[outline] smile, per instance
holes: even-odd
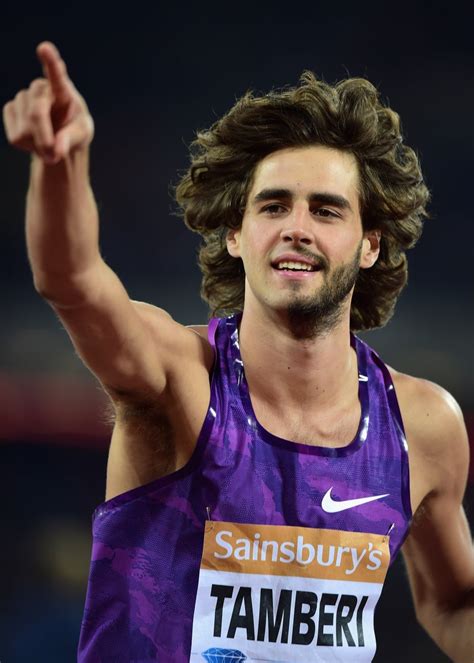
[[[279,270],[298,271],[304,271],[308,272],[317,271],[316,266],[306,263],[302,262],[290,261],[282,261],[277,263],[274,267]]]

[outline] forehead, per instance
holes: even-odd
[[[358,192],[359,178],[357,162],[353,155],[336,149],[318,145],[299,148],[288,148],[272,153],[259,162],[255,170],[250,193],[252,195],[265,188],[286,188],[294,191],[296,195],[316,191],[339,194],[349,199],[351,203],[358,202]]]

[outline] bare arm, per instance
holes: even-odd
[[[422,482],[424,495],[403,550],[418,619],[439,647],[456,663],[472,663],[474,659],[474,550],[468,524],[462,505],[466,485],[469,456],[467,435],[460,409],[450,395],[435,385],[412,378],[407,390],[402,390],[401,403],[410,451],[411,482],[414,493]]]
[[[8,139],[15,147],[32,153],[30,184],[27,199],[26,230],[28,253],[36,289],[49,302],[63,322],[80,356],[111,393],[136,395],[159,394],[165,389],[169,372],[174,370],[176,363],[199,355],[199,341],[193,333],[174,322],[168,314],[154,307],[131,302],[120,280],[102,259],[99,249],[99,226],[97,209],[89,182],[88,166],[89,146],[93,136],[93,123],[85,102],[68,76],[65,64],[54,45],[46,42],[38,47],[37,52],[46,77],[33,81],[28,90],[21,91],[4,109],[4,121]]]

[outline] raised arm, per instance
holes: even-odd
[[[100,255],[98,213],[90,185],[88,172],[89,146],[93,137],[94,125],[86,104],[69,77],[65,64],[55,46],[45,41],[36,50],[43,67],[44,77],[34,80],[28,89],[20,91],[13,100],[5,105],[3,113],[7,138],[13,146],[32,153],[31,175],[27,199],[26,230],[28,253],[36,289],[49,302],[63,322],[80,356],[111,394],[140,397],[146,394],[159,394],[165,389],[169,372],[174,370],[176,362],[199,356],[200,346],[198,336],[175,322],[166,312],[151,306],[132,302],[116,274],[108,267]]]

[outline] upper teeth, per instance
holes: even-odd
[[[279,269],[292,269],[297,270],[312,271],[313,267],[307,263],[303,263],[291,261],[278,262],[277,267]]]

